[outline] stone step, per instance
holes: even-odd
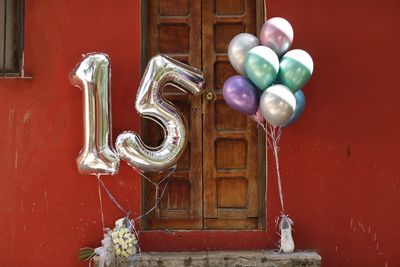
[[[150,252],[138,254],[134,259],[134,266],[153,267],[223,267],[225,266],[244,267],[321,267],[321,257],[317,252],[309,251],[301,251],[289,254],[281,254],[269,251],[215,251],[213,252]],[[131,267],[129,259],[121,264],[108,266],[106,267]],[[98,259],[96,256],[95,261],[95,266],[98,267]]]

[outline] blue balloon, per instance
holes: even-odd
[[[287,127],[296,121],[301,115],[304,111],[305,107],[305,101],[306,103],[304,92],[303,94],[302,90],[298,90],[294,95],[296,100],[296,106],[293,114],[289,120],[289,121],[285,123],[285,124],[281,126],[285,128]]]

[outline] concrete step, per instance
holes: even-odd
[[[269,251],[216,251],[214,252],[152,252],[139,254],[134,259],[134,266],[153,267],[223,267],[225,266],[244,267],[321,267],[321,257],[317,252],[309,251],[301,251],[289,254],[280,254]],[[122,263],[123,264],[107,266],[110,267],[130,267],[130,261],[128,260]],[[95,258],[95,266],[98,267],[98,258]]]

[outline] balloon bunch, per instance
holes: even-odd
[[[267,135],[267,141],[273,151],[275,161],[281,209],[281,214],[279,226],[280,230],[280,252],[289,253],[294,252],[294,242],[291,234],[293,221],[285,213],[282,184],[279,166],[279,142],[282,131],[282,127],[286,127],[296,121],[305,109],[305,96],[301,90],[310,78],[313,72],[313,61],[310,55],[303,50],[297,49],[288,51],[293,41],[294,34],[293,29],[289,22],[282,18],[276,17],[266,21],[261,30],[260,40],[249,33],[242,33],[234,37],[231,41],[228,48],[228,57],[233,68],[240,74],[229,78],[223,86],[223,95],[226,102],[230,107],[249,116],[253,120],[263,127]],[[268,128],[264,126],[265,121],[269,123]]]
[[[293,41],[294,33],[292,27],[288,21],[279,17],[275,17],[266,21],[261,30],[260,39],[248,33],[242,33],[234,37],[231,41],[228,48],[228,57],[233,68],[240,74],[229,78],[225,83],[223,89],[223,95],[226,102],[230,107],[249,116],[258,123],[263,123],[265,119],[270,125],[286,127],[298,119],[304,110],[305,104],[305,97],[301,89],[311,77],[313,70],[313,61],[310,55],[303,50],[299,49],[288,51]]]

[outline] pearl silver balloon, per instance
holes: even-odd
[[[161,91],[166,84],[171,84],[185,92],[195,95],[197,95],[203,92],[204,80],[203,74],[196,69],[164,55],[159,55],[154,57],[150,60],[142,78],[136,97],[135,107],[139,114],[145,118],[153,120],[163,128],[164,132],[164,141],[159,147],[150,147],[143,143],[142,139],[136,134],[132,132],[125,132],[119,135],[116,142],[116,147],[119,157],[133,167],[145,171],[150,171],[155,172],[162,171],[167,169],[176,163],[184,151],[187,141],[187,123],[184,117],[177,111],[175,107],[162,96]]]
[[[232,66],[237,72],[243,76],[246,76],[244,66],[245,59],[249,51],[260,44],[258,38],[251,34],[247,33],[242,33],[235,36],[231,41],[228,48],[228,57]]]
[[[290,89],[283,85],[278,84],[269,87],[263,93],[261,97],[259,107],[262,115],[266,120],[269,123],[275,126],[280,126],[286,123],[290,119],[294,112],[296,105],[296,101],[295,97]]]
[[[113,174],[117,173],[120,161],[112,145],[112,141],[111,130],[112,126],[111,103],[111,70],[110,61],[107,55],[102,53],[90,53],[83,57],[83,58],[72,71],[69,76],[71,84],[79,88],[83,91],[84,137],[84,145],[77,159],[77,163],[78,171],[82,174],[98,175]]]
[[[266,21],[261,29],[260,36],[261,44],[270,48],[280,57],[289,49],[293,41],[294,36],[294,32],[292,27],[290,23],[286,19],[279,17],[275,17]]]

